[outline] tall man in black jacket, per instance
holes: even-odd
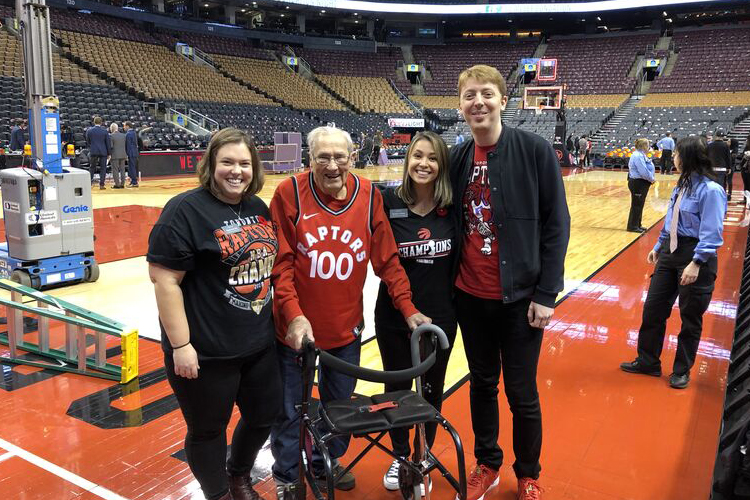
[[[498,484],[498,473],[504,454],[499,446],[498,383],[503,366],[505,391],[513,416],[513,445],[516,461],[513,466],[518,482],[518,500],[539,499],[540,454],[542,438],[541,413],[536,377],[543,332],[552,317],[557,294],[563,289],[563,271],[570,230],[570,218],[557,156],[549,143],[537,135],[501,125],[501,114],[507,104],[506,81],[495,68],[478,64],[466,70],[458,77],[459,109],[471,129],[472,139],[451,150],[451,175],[458,227],[458,267],[455,280],[457,314],[470,371],[470,405],[475,442],[474,453],[477,463],[468,480],[467,500],[482,500],[488,490]]]

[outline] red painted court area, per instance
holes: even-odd
[[[705,319],[703,336],[690,387],[682,392],[667,387],[679,326],[678,310],[672,311],[663,361],[665,374],[661,379],[625,374],[618,369],[619,362],[633,359],[642,305],[651,268],[644,259],[657,237],[658,224],[575,290],[557,306],[553,324],[545,332],[538,379],[544,417],[544,438],[541,482],[547,499],[579,499],[678,500],[708,497],[720,421],[742,262],[747,236],[746,228],[726,226],[716,289]],[[162,354],[158,342],[140,340],[140,378],[126,385],[98,379],[0,363],[0,491],[3,498],[23,500],[95,499],[168,500],[203,498],[185,462],[180,459],[186,427],[164,375]],[[130,206],[95,211],[97,233],[118,236],[97,239],[97,254],[105,262],[144,254],[148,233],[160,210]],[[354,469],[358,486],[351,492],[336,493],[340,499],[396,500],[401,493],[384,491],[381,479],[391,460],[376,450]],[[515,499],[516,486],[512,471],[511,417],[500,386],[501,441],[506,457],[501,473],[501,486],[487,495],[487,500]],[[463,384],[448,397],[442,411],[463,438],[468,465],[472,463],[473,442],[468,409],[468,384]],[[434,451],[455,471],[454,453],[448,436],[440,431]],[[434,499],[453,499],[454,493],[440,477],[434,476]],[[265,479],[257,487],[266,500],[275,499],[272,482]],[[272,458],[266,449],[260,459],[263,477]],[[366,443],[355,439],[347,457],[353,457]],[[119,356],[117,345],[108,345],[110,360]],[[8,353],[0,348],[0,358]]]

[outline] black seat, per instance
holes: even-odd
[[[439,415],[435,408],[431,405],[421,396],[409,390],[403,390],[394,392],[375,395],[371,397],[357,395],[351,399],[332,401],[321,407],[319,411],[327,426],[334,432],[358,435],[361,432],[369,433],[383,431],[398,427],[412,426],[420,423],[436,421]]]

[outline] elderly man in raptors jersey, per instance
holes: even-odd
[[[272,432],[271,439],[275,462],[273,469],[279,499],[290,498],[298,475],[298,413],[295,407],[302,398],[301,371],[296,362],[296,351],[300,349],[304,337],[314,340],[318,347],[351,363],[359,364],[363,318],[363,289],[369,260],[375,272],[387,285],[391,298],[411,329],[430,320],[416,310],[412,302],[409,281],[399,261],[396,244],[384,212],[381,194],[370,182],[349,172],[353,159],[353,143],[348,133],[332,127],[318,127],[308,134],[312,170],[287,178],[278,187],[269,206],[278,231],[279,250],[273,272],[275,290],[274,313],[284,392],[283,411]],[[318,387],[322,402],[351,397],[357,380],[322,367]],[[333,459],[341,458],[348,446],[348,439],[341,438],[330,443],[329,450]],[[354,475],[348,472],[336,482],[336,489],[349,490],[355,486]],[[322,473],[322,458],[312,464]],[[336,459],[334,474],[343,469]]]

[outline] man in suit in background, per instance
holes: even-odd
[[[106,166],[109,159],[111,150],[108,131],[102,125],[102,117],[96,116],[93,121],[94,125],[86,131],[86,140],[90,150],[90,171],[92,183],[94,174],[99,168],[99,190],[105,190]]]
[[[139,148],[137,132],[132,127],[132,123],[127,120],[124,124],[126,142],[125,143],[126,152],[128,160],[128,173],[130,180],[129,187],[138,187],[138,176],[137,165],[139,153]]]
[[[16,151],[23,150],[26,143],[25,130],[25,123],[21,118],[15,121],[15,126],[11,128],[10,149],[12,151]]]
[[[123,189],[125,182],[125,161],[127,157],[126,150],[126,135],[119,131],[119,126],[115,123],[110,124],[111,163],[114,182],[114,189]]]

